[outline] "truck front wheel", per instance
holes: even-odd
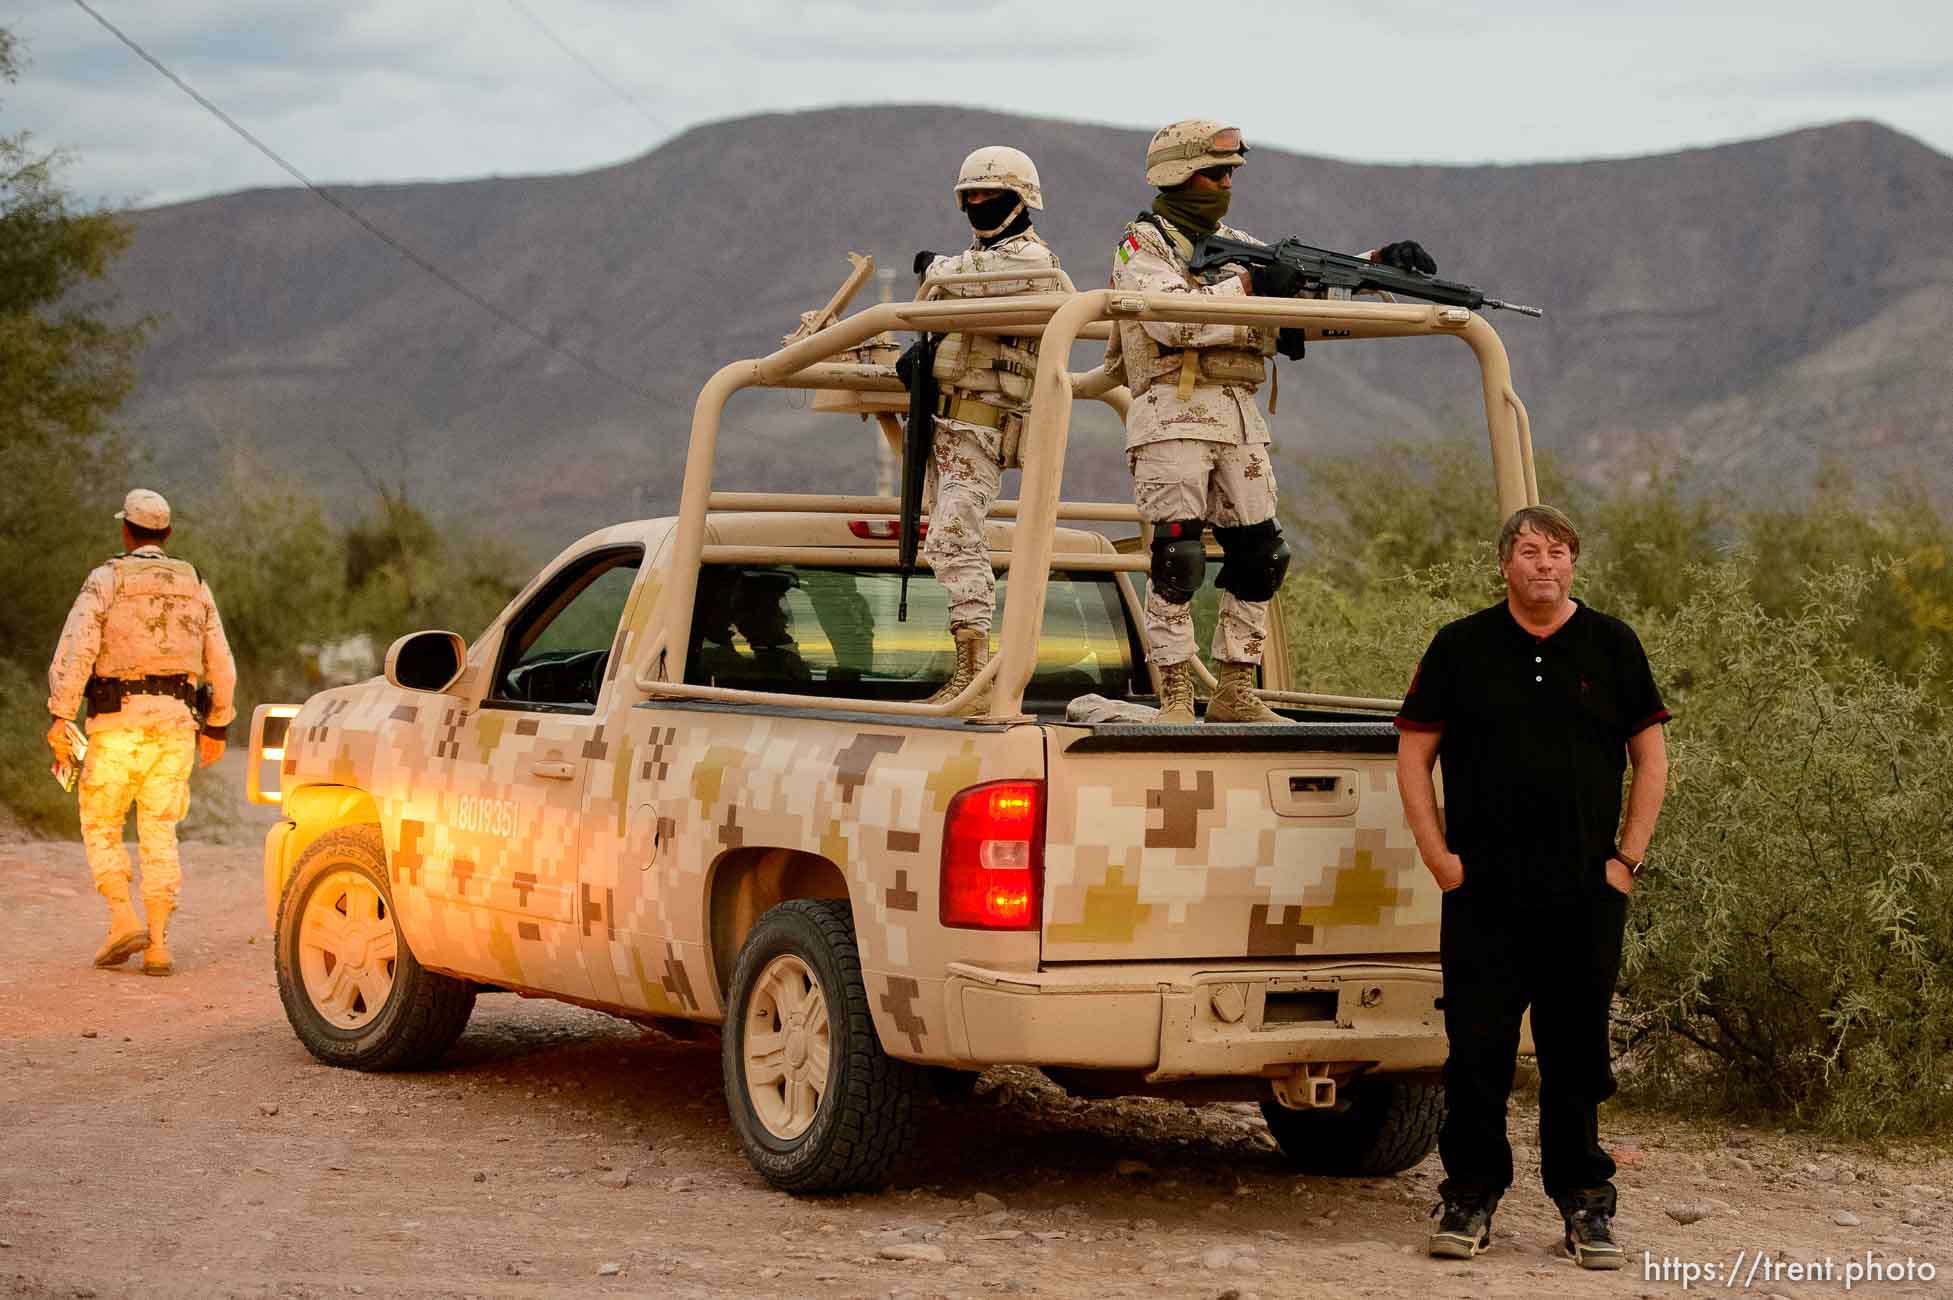
[[[384,847],[378,826],[356,826],[329,832],[307,847],[282,896],[276,939],[276,979],[287,1017],[305,1048],[325,1064],[378,1072],[421,1068],[433,1063],[463,1031],[474,1007],[474,985],[423,969],[401,938],[393,913]]]
[[[749,1162],[774,1186],[795,1193],[835,1192],[880,1187],[913,1136],[918,1071],[884,1054],[874,1029],[848,904],[840,900],[791,900],[771,909],[753,926],[735,963],[722,1039],[722,1068],[731,1120]]]
[[[1289,1161],[1305,1173],[1349,1177],[1372,1177],[1396,1174],[1419,1164],[1434,1146],[1446,1112],[1440,1082],[1422,1078],[1369,1077],[1356,1079],[1343,1094],[1344,1105],[1318,1110],[1292,1110],[1269,1098],[1260,1104],[1271,1135]]]

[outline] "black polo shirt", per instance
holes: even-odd
[[[1639,640],[1628,624],[1580,604],[1564,625],[1544,638],[1522,628],[1503,602],[1440,628],[1418,666],[1395,724],[1402,731],[1439,731],[1447,844],[1466,864],[1467,876],[1546,890],[1571,885],[1604,869],[1619,826],[1627,740],[1637,732],[1669,719]]]

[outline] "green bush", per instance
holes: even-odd
[[[48,833],[73,833],[78,829],[75,795],[63,792],[50,775],[52,756],[44,741],[50,718],[46,712],[47,686],[44,669],[38,673],[19,662],[0,658],[0,782],[4,782],[6,808],[21,825]]]
[[[1276,609],[1283,620],[1289,672],[1299,690],[1392,699],[1403,695],[1415,667],[1436,630],[1445,623],[1493,603],[1502,592],[1491,545],[1486,542],[1475,557],[1389,577],[1373,576],[1359,593],[1347,590],[1314,573],[1290,571]]]
[[[298,646],[332,641],[353,632],[344,580],[344,541],[325,521],[321,503],[292,480],[263,471],[247,457],[238,456],[215,489],[190,504],[171,552],[196,564],[213,592],[239,672],[238,703],[240,720],[247,721],[255,703],[303,698],[310,690]]]
[[[1802,609],[1788,616],[1766,611],[1753,589],[1756,561],[1744,554],[1716,566],[1691,570],[1693,594],[1673,617],[1641,629],[1677,716],[1669,731],[1671,786],[1656,838],[1659,866],[1636,893],[1622,987],[1627,1037],[1647,1066],[1646,1091],[1669,1100],[1706,1101],[1725,1111],[1773,1116],[1851,1137],[1926,1132],[1953,1120],[1953,728],[1922,679],[1905,680],[1853,649],[1862,609],[1879,584],[1868,571],[1841,568],[1807,581]]]
[[[526,576],[527,568],[507,543],[455,525],[440,526],[408,498],[404,489],[376,483],[372,509],[345,533],[342,545],[348,628],[373,635],[381,649],[403,633],[432,628],[447,628],[472,641],[504,606]]]

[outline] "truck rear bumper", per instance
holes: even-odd
[[[1070,966],[1031,974],[993,971],[963,963],[950,965],[945,990],[951,1047],[968,1061],[1142,1071],[1149,1081],[1289,1074],[1307,1062],[1364,1064],[1391,1071],[1436,1069],[1445,1060],[1441,975],[1434,961],[1360,962],[1281,967],[1172,964]]]

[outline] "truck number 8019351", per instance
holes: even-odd
[[[460,796],[454,824],[460,830],[509,837],[515,833],[517,814],[516,805],[510,801],[474,795]]]

